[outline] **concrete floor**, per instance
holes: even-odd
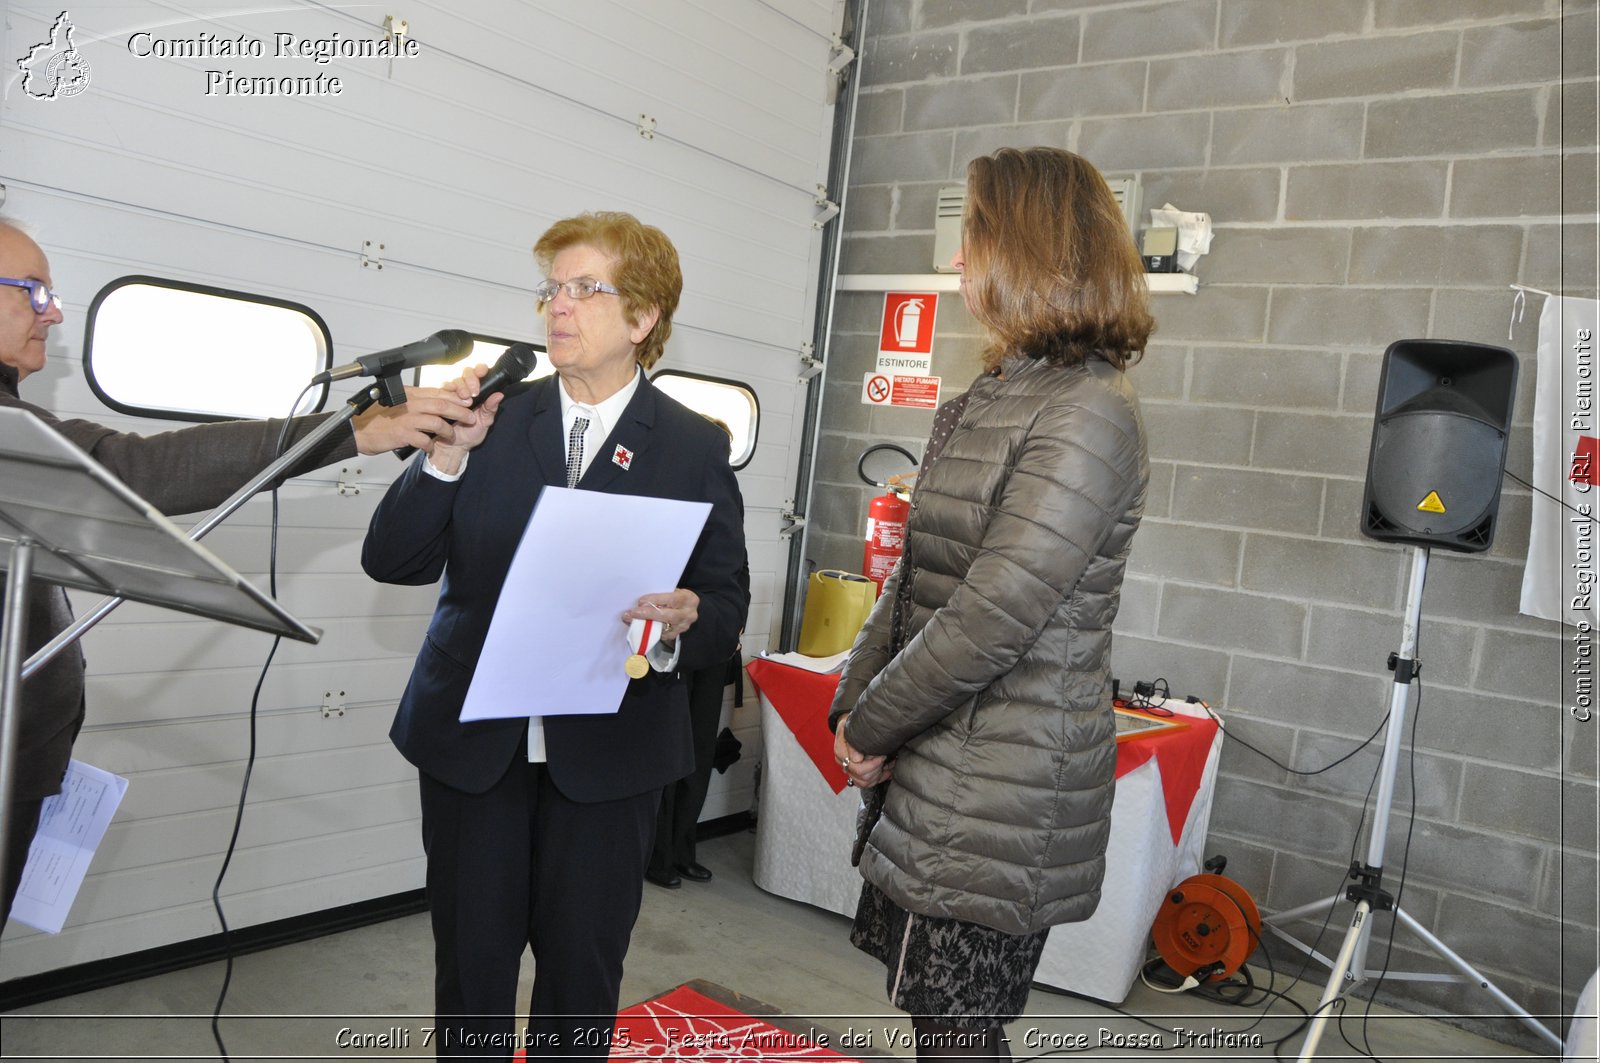
[[[848,945],[845,918],[763,893],[750,880],[755,835],[743,832],[701,843],[700,859],[716,872],[713,882],[669,891],[648,885],[621,995],[625,1003],[646,999],[696,978],[719,984],[839,1034],[854,1033],[859,1047],[841,1049],[860,1059],[910,1057],[908,1022],[885,1003],[883,968]],[[419,1040],[431,1006],[431,946],[426,916],[418,915],[237,959],[221,1028],[231,1060],[432,1058]],[[1014,1059],[1272,1059],[1275,1040],[1292,1034],[1300,1016],[1281,1001],[1268,1011],[1231,1007],[1190,994],[1162,995],[1138,985],[1120,1012],[1095,1003],[1035,990],[1025,1017],[1009,1029]],[[139,1060],[217,1059],[210,1018],[222,981],[222,964],[212,964],[25,1008],[0,1018],[4,1059]],[[1376,1008],[1364,1031],[1373,1056],[1385,1060],[1475,1060],[1539,1058],[1433,1020]],[[1318,1054],[1321,1059],[1364,1058],[1330,1024]],[[383,1035],[410,1045],[393,1049],[340,1047],[340,1033]],[[1364,1003],[1354,1002],[1342,1028],[1351,1041],[1362,1045]],[[1315,1004],[1324,972],[1289,992],[1304,1006]],[[522,999],[527,999],[533,965],[525,960]],[[1202,1040],[1179,1045],[1174,1027]],[[1300,1043],[1296,1034],[1282,1050],[1293,1059]],[[1155,1038],[1160,1047],[1134,1047],[1138,1038]]]

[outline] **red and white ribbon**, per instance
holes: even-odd
[[[659,642],[662,634],[663,625],[659,621],[651,619],[635,619],[630,622],[629,631],[629,645],[632,652],[640,656],[646,656],[651,648]]]

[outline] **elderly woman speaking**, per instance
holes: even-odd
[[[721,429],[655,389],[643,373],[661,357],[682,286],[677,253],[664,233],[625,214],[600,212],[557,222],[533,249],[547,279],[535,289],[555,373],[510,398],[491,397],[481,409],[493,414],[407,469],[375,511],[362,557],[374,579],[414,585],[444,579],[439,600],[390,734],[398,749],[419,769],[427,884],[434,938],[439,1055],[506,1059],[526,1045],[528,1058],[608,1056],[626,951],[641,902],[661,789],[694,768],[685,674],[728,661],[743,627],[749,600],[741,501]],[[461,722],[458,717],[514,554],[539,496],[554,487],[711,503],[710,515],[675,590],[643,594],[618,620],[657,619],[666,631],[642,674],[630,679],[615,713],[561,714],[561,692],[531,670],[525,680],[530,718]],[[596,528],[548,563],[573,571],[600,570],[637,529]],[[529,1026],[521,1032],[513,1024],[520,961],[530,946],[536,961]],[[460,386],[476,393],[478,376],[470,372]]]
[[[1088,918],[1097,906],[1108,836],[1115,756],[1108,659],[1127,551],[1143,510],[1148,468],[1138,402],[1122,371],[1140,356],[1152,328],[1139,257],[1111,191],[1092,165],[1065,150],[1003,150],[969,164],[961,249],[954,258],[966,305],[987,333],[985,373],[938,413],[912,505],[906,550],[852,651],[830,715],[839,760],[865,794],[858,862],[865,881],[851,940],[887,965],[890,1001],[913,1015],[919,1058],[1008,1059],[1002,1024],[1020,1017],[1050,926]]]

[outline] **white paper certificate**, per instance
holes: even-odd
[[[510,567],[460,714],[461,721],[568,714],[616,713],[629,680],[623,666],[631,652],[621,614],[646,594],[667,592],[676,588],[711,509],[711,504],[549,487],[542,492]]]
[[[21,884],[11,911],[11,918],[48,933],[59,934],[82,884],[91,861],[129,784],[126,779],[76,760],[71,760],[60,793],[45,800],[37,833],[31,845]]]

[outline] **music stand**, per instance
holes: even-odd
[[[130,599],[310,643],[319,642],[321,632],[300,622],[205,548],[196,544],[157,510],[57,432],[25,410],[0,407],[0,572],[7,572],[3,643],[0,647],[0,839],[10,821],[28,594],[34,581]],[[0,850],[0,875],[6,874],[5,855]]]

